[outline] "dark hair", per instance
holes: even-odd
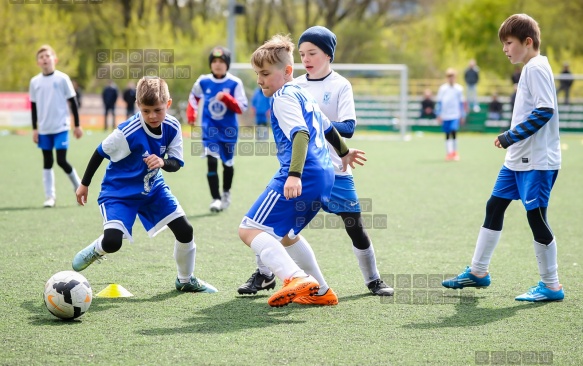
[[[535,51],[538,51],[540,46],[541,40],[540,29],[538,23],[531,17],[526,14],[514,14],[505,20],[500,27],[498,34],[500,41],[503,42],[509,37],[516,37],[521,43],[525,42],[527,38],[531,38],[533,42],[533,47]]]

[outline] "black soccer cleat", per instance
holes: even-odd
[[[389,286],[380,279],[377,279],[367,284],[368,289],[372,292],[373,295],[380,296],[392,296],[394,293],[394,289]]]
[[[246,283],[242,284],[238,289],[238,293],[242,295],[247,294],[256,294],[258,291],[274,289],[276,284],[276,279],[274,274],[268,277],[260,273],[258,268],[251,276]]]

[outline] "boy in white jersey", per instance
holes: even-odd
[[[75,271],[81,271],[106,254],[117,252],[121,247],[124,236],[132,242],[132,227],[137,215],[150,237],[154,237],[168,226],[175,236],[174,255],[177,267],[176,289],[180,291],[213,293],[217,291],[214,287],[198,279],[194,275],[196,246],[193,238],[193,229],[188,221],[182,208],[165,182],[161,170],[172,172],[178,171],[184,165],[183,156],[183,143],[180,121],[166,113],[172,102],[166,82],[162,79],[147,77],[140,80],[137,85],[136,92],[137,103],[140,112],[118,126],[97,148],[89,162],[80,186],[76,192],[78,204],[85,205],[88,195],[88,188],[94,175],[104,158],[110,161],[103,179],[98,201],[103,219],[104,234],[74,256],[72,266]]]
[[[296,78],[295,82],[315,97],[321,110],[343,137],[349,138],[353,135],[356,123],[356,115],[351,84],[348,80],[331,69],[336,43],[336,36],[327,27],[315,26],[306,30],[300,37],[298,43],[300,56],[307,73]],[[335,178],[330,201],[323,203],[323,210],[341,216],[348,234],[352,240],[354,253],[357,258],[366,286],[375,295],[390,296],[394,291],[381,280],[376,264],[374,249],[363,225],[360,206],[350,168],[343,172],[341,158],[329,145],[330,155],[334,168]],[[299,266],[318,280],[320,286],[319,295],[295,298],[293,302],[320,305],[334,305],[338,303],[338,298],[334,291],[328,286],[319,268]],[[240,286],[238,290],[239,294],[254,294],[258,291],[275,288],[275,279],[273,273],[256,257],[258,268],[246,283]],[[304,248],[305,243],[301,241],[285,248],[290,254],[298,252],[297,257],[301,257],[301,253],[308,253],[312,250]]]
[[[239,235],[242,241],[252,249],[269,269],[284,282],[284,286],[268,299],[268,305],[277,307],[287,305],[296,298],[316,294],[320,285],[314,277],[305,273],[303,268],[318,267],[314,254],[306,240],[299,233],[310,222],[320,209],[321,203],[329,200],[334,178],[334,172],[326,141],[330,142],[339,153],[344,167],[356,164],[364,165],[363,151],[347,148],[337,131],[321,111],[313,97],[293,81],[293,44],[288,36],[276,35],[255,51],[250,59],[257,76],[257,82],[266,97],[273,97],[271,112],[271,123],[280,167],[265,189],[244,217],[239,228]],[[296,253],[286,251],[282,246],[291,246],[301,241],[307,253]]]
[[[84,134],[80,124],[76,93],[70,78],[65,74],[55,69],[58,59],[53,49],[47,45],[42,45],[36,53],[37,62],[42,72],[31,79],[29,90],[32,114],[33,141],[42,150],[43,158],[43,181],[45,193],[44,207],[54,207],[56,198],[55,184],[53,166],[54,160],[52,150],[56,150],[57,163],[67,174],[75,190],[79,187],[80,180],[75,170],[66,159],[67,150],[69,145],[70,114],[67,102],[68,100],[74,119],[74,136],[78,139]]]
[[[490,284],[490,276],[488,268],[493,252],[501,237],[505,210],[512,200],[521,200],[526,209],[528,222],[534,237],[533,244],[541,280],[537,286],[532,287],[525,293],[516,297],[516,301],[561,301],[564,297],[564,292],[558,278],[557,247],[555,238],[547,220],[547,209],[551,191],[557,177],[561,162],[558,108],[553,73],[546,57],[540,55],[540,30],[536,20],[525,14],[514,14],[504,21],[499,30],[499,38],[503,45],[503,51],[512,64],[524,63],[516,97],[510,129],[497,137],[494,141],[495,147],[507,149],[504,165],[500,171],[491,196],[486,206],[486,218],[480,230],[471,264],[459,275],[443,282],[444,287],[458,289],[469,287],[483,288]]]
[[[199,101],[203,98],[202,119],[201,128],[203,145],[208,167],[207,178],[210,190],[212,201],[209,208],[211,212],[219,212],[229,207],[231,202],[230,191],[234,174],[234,157],[238,133],[238,125],[237,114],[241,114],[247,110],[248,102],[241,80],[228,72],[231,60],[230,50],[219,46],[213,49],[209,56],[209,63],[211,70],[211,74],[201,75],[196,81],[191,91],[187,108],[187,119],[189,124],[194,125],[197,115]],[[218,163],[219,158],[222,162],[223,168],[223,191],[222,196],[219,190]]]
[[[456,72],[453,68],[448,68],[446,71],[447,82],[441,85],[438,91],[436,99],[436,113],[438,123],[442,124],[442,129],[445,134],[446,140],[446,160],[459,160],[459,155],[457,149],[457,132],[461,124],[463,124],[465,119],[465,100],[462,86],[455,82]]]

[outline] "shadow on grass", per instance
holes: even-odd
[[[282,308],[270,308],[264,301],[263,297],[238,297],[226,302],[222,303],[206,308],[198,310],[193,318],[185,319],[185,325],[181,327],[157,328],[145,329],[138,332],[141,335],[147,335],[151,336],[199,333],[230,333],[242,330],[251,330],[255,328],[262,328],[282,325],[301,324],[307,322],[304,320],[296,320],[288,318],[291,314],[305,310],[295,304],[291,304]],[[261,301],[253,301],[261,298]]]
[[[466,327],[483,325],[509,318],[517,315],[518,311],[536,308],[547,304],[542,302],[536,303],[518,303],[517,305],[503,308],[477,308],[479,302],[478,298],[471,298],[455,305],[456,314],[451,316],[442,318],[438,323],[434,322],[428,323],[414,323],[402,326],[402,328],[417,329],[428,329],[454,327]]]
[[[187,219],[190,220],[195,220],[199,219],[213,216],[217,216],[217,213],[213,213],[209,212],[208,213],[193,215],[187,215]]]
[[[40,206],[33,206],[31,207],[0,207],[0,212],[5,211],[34,211],[39,210],[37,211],[45,210],[49,211],[49,210],[57,208],[58,207],[51,208],[47,208]]]
[[[46,307],[42,299],[39,301],[25,301],[21,304],[21,308],[28,310],[32,314],[29,318],[29,323],[34,326],[44,326],[48,325],[53,326],[64,326],[77,324],[81,324],[84,318],[84,315],[76,319],[67,320],[59,319],[51,314]],[[92,313],[102,311],[106,311],[113,308],[116,308],[120,305],[116,305],[115,302],[122,303],[128,299],[106,299],[109,300],[115,300],[117,301],[107,303],[99,299],[93,298],[90,309],[87,311]]]

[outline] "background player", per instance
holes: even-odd
[[[194,277],[196,247],[193,237],[193,229],[188,221],[182,208],[166,184],[160,169],[169,172],[178,171],[183,165],[183,143],[180,123],[175,117],[166,114],[172,102],[166,82],[159,78],[142,78],[137,85],[137,102],[140,113],[136,114],[122,124],[99,145],[90,160],[81,184],[76,193],[78,204],[85,205],[88,195],[88,188],[94,175],[104,158],[110,159],[102,184],[98,199],[104,227],[103,235],[78,253],[73,259],[72,268],[77,271],[83,270],[95,261],[101,259],[105,254],[117,252],[121,248],[124,237],[132,241],[132,227],[137,215],[151,238],[169,226],[175,237],[174,252],[178,273],[175,283],[176,290],[190,292],[218,292],[214,287]]]
[[[465,120],[465,99],[463,93],[463,88],[460,84],[456,83],[456,71],[452,68],[448,68],[446,71],[447,82],[440,86],[436,99],[436,113],[438,123],[442,124],[442,128],[446,138],[446,160],[459,160],[459,155],[457,149],[457,134],[460,124],[463,124]]]
[[[188,123],[193,125],[196,121],[199,101],[203,98],[202,129],[203,146],[208,168],[207,177],[212,199],[210,206],[211,212],[219,212],[229,207],[231,202],[230,191],[234,174],[234,156],[238,134],[238,122],[237,115],[247,111],[248,103],[241,80],[228,72],[230,65],[230,50],[218,46],[213,49],[209,56],[210,74],[201,75],[196,81],[191,91],[187,108],[187,117]],[[222,196],[219,190],[218,159],[222,160],[223,170],[223,191]]]
[[[519,301],[555,301],[564,299],[564,292],[558,278],[557,249],[556,241],[547,219],[547,209],[551,191],[561,166],[561,152],[560,148],[558,106],[553,74],[547,58],[540,55],[540,29],[536,21],[526,14],[514,14],[504,21],[499,30],[499,38],[503,45],[503,51],[512,64],[525,63],[520,79],[510,129],[497,137],[494,141],[495,147],[507,149],[504,165],[500,171],[491,196],[486,206],[486,218],[480,230],[471,264],[459,276],[443,281],[443,286],[456,289],[467,287],[488,287],[491,281],[488,269],[493,252],[501,237],[505,211],[512,200],[521,200],[526,209],[528,222],[534,237],[533,244],[541,280],[537,285],[515,299]]]
[[[68,75],[55,69],[55,65],[58,61],[55,51],[48,45],[43,45],[38,50],[36,54],[37,63],[42,72],[31,79],[29,88],[32,116],[33,140],[42,151],[43,157],[43,181],[45,196],[44,207],[54,207],[56,198],[55,181],[53,167],[54,161],[52,149],[56,150],[57,163],[67,174],[75,191],[80,184],[80,180],[75,170],[69,163],[66,157],[69,144],[70,114],[67,102],[68,100],[74,120],[74,136],[78,139],[82,137],[83,131],[80,124],[76,94],[72,83]]]

